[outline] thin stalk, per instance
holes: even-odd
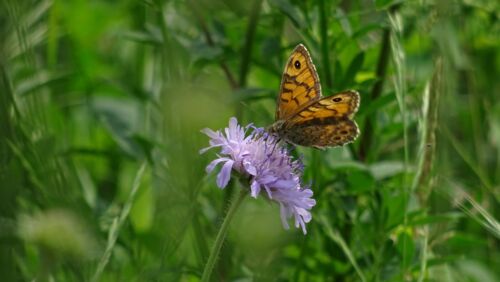
[[[429,244],[428,245],[429,237],[429,228],[428,226],[424,226],[423,231],[424,232],[423,239],[423,245],[421,259],[420,274],[417,282],[421,282],[425,281],[426,274],[427,270],[428,254]]]
[[[496,198],[496,200],[500,200],[495,191],[493,185],[490,180],[487,174],[481,169],[480,165],[476,163],[471,155],[455,136],[451,132],[448,128],[443,126],[439,128],[443,134],[448,140],[452,146],[452,147],[458,154],[466,164],[470,167],[471,171],[475,173],[484,188]]]
[[[17,106],[14,98],[14,94],[12,84],[2,60],[3,59],[0,55],[0,92],[1,90],[0,99],[0,124],[4,138],[0,140],[0,149],[7,145],[6,141],[14,137],[14,119],[18,119],[21,115]],[[13,112],[13,115],[9,114],[11,108]]]
[[[255,37],[255,33],[259,18],[262,4],[262,0],[254,0],[251,11],[249,17],[249,19],[245,36],[245,42],[243,46],[242,53],[241,63],[239,75],[239,87],[245,87],[247,82],[247,75],[250,68],[250,64],[252,55],[252,50],[253,42]]]
[[[435,157],[436,143],[436,138],[435,134],[437,125],[439,98],[443,91],[441,80],[443,72],[442,60],[439,57],[436,62],[435,71],[431,81],[424,93],[423,111],[425,119],[423,125],[421,144],[421,157],[412,190],[416,192],[421,207],[425,208],[432,188],[430,182],[431,173]],[[427,270],[429,230],[429,226],[424,226],[422,230],[424,233],[423,237],[420,273],[418,281],[420,282],[424,281]]]
[[[58,2],[54,0],[49,13],[49,22],[47,44],[47,62],[49,66],[53,67],[57,64],[58,42],[58,28],[59,10],[60,12]]]
[[[247,189],[242,189],[232,202],[220,228],[213,245],[207,262],[203,271],[201,281],[206,282],[210,281],[210,278],[219,255],[220,251],[228,230],[230,223],[236,212],[248,193]]]
[[[300,252],[299,257],[296,264],[295,269],[293,276],[294,277],[292,281],[300,281],[299,278],[300,278],[301,270],[303,267],[304,260],[300,258],[303,258],[307,248],[307,236],[305,236],[302,241],[301,244]]]
[[[327,9],[326,4],[324,0],[319,0],[319,21],[320,29],[321,43],[322,63],[324,71],[324,75],[326,83],[328,89],[331,89],[332,85],[332,77],[330,67],[329,58],[330,58],[329,54],[328,33],[327,35],[328,28],[328,24],[326,15]]]
[[[212,37],[202,13],[200,12],[198,5],[200,4],[192,0],[188,1],[190,7],[192,8],[193,12],[199,23],[206,41],[209,46],[216,46],[212,38]],[[234,77],[225,61],[221,60],[219,64],[225,75],[232,89],[235,89],[239,88],[238,82]]]
[[[255,36],[256,28],[260,17],[260,13],[262,5],[262,0],[254,0],[251,11],[249,17],[249,19],[245,36],[245,43],[244,43],[241,55],[242,55],[239,76],[239,87],[242,88],[246,86],[248,73],[249,72],[252,55],[252,49]],[[236,110],[235,112],[236,118],[240,120],[242,118],[243,110],[242,104],[238,100],[235,106]]]
[[[195,215],[195,216],[191,217],[193,218],[193,226],[194,236],[198,252],[199,252],[200,264],[201,265],[206,257],[208,256],[208,247],[205,238],[202,238],[203,233],[202,228],[199,217]]]
[[[131,209],[140,185],[142,177],[145,171],[146,166],[146,162],[143,162],[137,173],[133,182],[132,188],[129,195],[127,200],[124,205],[119,215],[115,217],[109,230],[107,243],[105,251],[102,256],[100,260],[96,270],[91,281],[99,281],[100,277],[109,261],[121,228],[129,214]]]
[[[383,32],[382,40],[382,44],[380,49],[376,71],[376,76],[377,80],[374,85],[371,92],[369,97],[366,102],[373,101],[381,96],[386,76],[387,68],[389,60],[390,52],[390,28],[385,28]],[[361,137],[360,147],[359,154],[359,160],[365,161],[368,157],[368,153],[371,148],[374,126],[374,121],[373,117],[374,114],[365,116],[364,128]]]
[[[320,216],[319,220],[325,228],[326,233],[328,237],[338,244],[354,268],[360,280],[364,282],[367,281],[365,276],[361,270],[361,269],[357,263],[355,258],[347,244],[338,231],[335,231],[328,222],[328,221],[325,216]]]
[[[455,195],[450,195],[450,197],[457,203],[459,208],[468,216],[482,226],[489,232],[493,235],[498,239],[500,239],[500,222],[497,221],[493,214],[490,213],[480,204],[464,190],[458,186],[454,185],[454,191]],[[456,201],[457,198],[461,198],[463,200]],[[449,194],[450,194],[450,191],[444,191]]]
[[[406,102],[407,89],[405,80],[406,78],[406,66],[405,51],[402,42],[403,28],[403,21],[401,15],[398,13],[393,11],[388,13],[390,24],[391,34],[390,39],[393,65],[395,69],[394,84],[395,91],[403,123],[403,139],[404,145],[403,149],[404,159],[404,176],[401,184],[404,194],[404,220],[403,225],[406,230],[408,223],[408,203],[410,195],[411,186],[409,184],[409,149],[408,126],[408,118]],[[407,260],[407,256],[403,256],[402,267],[405,276],[408,271],[409,263]],[[403,239],[403,253],[406,253],[407,247],[407,239],[406,235]]]
[[[376,76],[377,80],[373,86],[369,96],[363,99],[363,103],[368,103],[375,100],[381,96],[384,88],[385,80],[386,82],[387,70],[391,53],[391,31],[390,27],[385,27],[383,30],[381,44],[376,69]],[[374,117],[377,113],[375,112],[370,115],[366,115],[363,123],[364,125],[361,137],[358,158],[362,161],[369,162],[373,155],[372,150],[372,143],[374,135],[375,121]],[[374,268],[372,281],[380,281],[380,271],[382,263],[381,257],[385,251],[385,245],[381,244],[378,249],[377,255],[375,258]],[[382,205],[382,193],[378,190],[373,193],[377,208]],[[389,15],[397,11],[397,6],[393,6],[388,12]],[[378,237],[384,238],[384,234]],[[379,230],[376,234],[380,234]]]
[[[442,69],[442,60],[439,58],[436,63],[435,72],[431,81],[424,94],[424,114],[423,133],[420,147],[421,155],[420,163],[419,163],[417,175],[414,182],[413,189],[417,194],[421,207],[426,207],[428,197],[431,192],[431,188],[429,184],[432,167],[435,156],[436,142],[436,134],[439,99],[442,92],[442,88],[441,77],[443,72]]]

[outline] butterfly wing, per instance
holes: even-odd
[[[359,134],[359,130],[356,122],[351,119],[358,109],[360,100],[359,94],[355,91],[345,91],[329,97],[325,97],[317,101],[306,107],[287,120],[283,125],[282,133],[285,139],[294,144],[305,146],[311,146],[319,148],[334,146],[340,146],[354,141]]]
[[[321,88],[317,72],[308,51],[303,44],[299,44],[293,51],[287,62],[282,78],[280,89],[280,93],[278,97],[276,115],[276,121],[281,120],[285,120],[297,113],[303,108],[315,101],[320,99],[321,95]]]

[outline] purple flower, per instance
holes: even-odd
[[[224,132],[205,129],[201,131],[210,137],[209,147],[202,149],[199,153],[203,153],[212,148],[220,147],[220,155],[206,167],[207,174],[212,172],[218,164],[223,165],[217,176],[217,186],[222,189],[226,187],[230,179],[232,169],[250,180],[250,194],[255,199],[264,189],[266,197],[279,203],[282,223],[285,228],[289,229],[288,219],[294,216],[296,228],[301,227],[305,235],[306,231],[305,224],[311,220],[310,210],[317,202],[312,198],[313,194],[311,188],[301,186],[301,177],[304,165],[298,160],[293,160],[288,151],[278,141],[274,136],[268,134],[261,128],[256,128],[249,126],[244,128],[239,125],[235,117],[229,120],[229,127],[225,128]]]

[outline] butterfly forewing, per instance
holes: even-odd
[[[282,77],[280,92],[277,103],[276,120],[284,120],[298,112],[313,101],[319,100],[321,96],[321,88],[315,67],[307,50],[301,43],[293,50],[292,54],[288,60]]]

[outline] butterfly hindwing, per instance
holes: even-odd
[[[284,120],[290,117],[312,102],[320,99],[321,95],[321,88],[318,76],[314,65],[307,49],[300,43],[293,51],[287,62],[282,78],[280,89],[280,93],[277,101],[276,120]]]
[[[327,120],[314,119],[309,122],[298,124],[288,128],[284,132],[284,137],[287,141],[297,145],[314,147],[319,148],[338,146],[344,145],[355,140],[359,134],[359,130],[357,124],[353,121],[346,118],[334,119]]]

